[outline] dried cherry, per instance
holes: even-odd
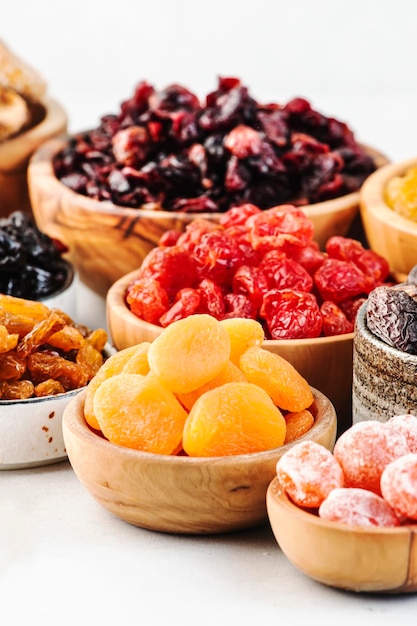
[[[140,82],[129,99],[121,103],[119,113],[103,116],[98,126],[92,130],[74,135],[54,160],[55,173],[62,182],[78,193],[100,200],[109,200],[121,206],[130,207],[152,206],[157,209],[192,212],[225,212],[233,205],[253,203],[263,210],[289,202],[299,206],[336,197],[358,189],[364,180],[375,168],[373,160],[356,141],[352,132],[346,124],[315,111],[306,99],[296,98],[284,105],[276,103],[264,104],[257,102],[237,77],[219,77],[217,88],[201,100],[188,89],[178,84],[172,84],[159,91],[145,81]]]

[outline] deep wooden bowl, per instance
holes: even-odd
[[[352,368],[353,350],[353,333],[331,337],[321,337],[313,339],[269,340],[264,342],[263,347],[281,356],[290,362],[310,384],[326,395],[334,405],[338,418],[338,429],[340,433],[347,429],[351,424]],[[137,277],[138,269],[118,279],[109,289],[106,299],[106,307],[107,325],[113,345],[119,350],[144,341],[152,341],[162,332],[163,328],[147,322],[139,318],[131,312],[126,303],[125,296],[127,286]]]
[[[267,510],[271,526],[280,548],[294,566],[313,579],[330,586],[357,592],[386,593],[400,593],[417,591],[417,524],[400,527],[385,527],[359,528],[340,523],[323,520],[315,515],[295,505],[287,496],[276,476],[269,486],[267,492]]]
[[[71,258],[79,273],[81,280],[94,291],[104,296],[111,285],[120,277],[138,267],[151,248],[157,244],[161,235],[168,229],[183,230],[197,215],[154,210],[136,209],[117,206],[109,202],[100,202],[74,192],[58,180],[54,173],[52,161],[55,154],[65,146],[65,140],[57,139],[45,143],[32,157],[28,172],[28,184],[33,211],[39,227],[48,234],[64,241],[70,248]],[[321,246],[334,234],[345,235],[358,212],[359,192],[339,198],[303,207],[303,209],[315,224],[315,238]],[[387,162],[386,156],[369,148],[368,152],[375,157],[378,167]],[[219,220],[219,214],[211,213],[197,216],[213,220]]]
[[[393,272],[400,277],[407,275],[417,262],[417,223],[397,213],[387,205],[384,199],[384,191],[389,180],[396,176],[403,176],[409,168],[417,166],[417,158],[407,160],[397,163],[387,164],[369,176],[363,185],[360,192],[360,212],[364,229],[370,248],[386,258]]]
[[[126,448],[111,443],[91,430],[85,421],[83,411],[85,396],[83,391],[66,406],[63,419],[63,435],[69,460],[78,478],[93,498],[106,509],[124,521],[143,528],[171,533],[192,534],[207,534],[228,532],[254,527],[267,521],[266,502],[266,490],[276,471],[276,462],[293,443],[266,452],[234,456],[197,458],[196,457],[159,455]],[[314,399],[312,410],[315,417],[315,426],[300,439],[312,439],[332,450],[336,434],[336,417],[333,406],[323,394],[313,389]]]
[[[33,110],[34,125],[10,139],[0,142],[0,217],[7,217],[12,211],[19,210],[31,213],[27,181],[27,166],[32,153],[44,142],[54,137],[65,133],[67,128],[67,115],[59,103],[46,96]]]

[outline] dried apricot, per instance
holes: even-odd
[[[170,455],[179,448],[185,421],[188,415],[171,391],[165,388],[156,377],[133,374],[121,374],[104,380],[95,393],[93,403],[96,417],[103,435],[111,442],[123,446],[144,451]],[[123,396],[123,402],[119,401]]]
[[[289,443],[299,438],[311,429],[314,424],[314,418],[312,414],[309,410],[305,409],[297,412],[290,412],[285,414],[286,430],[285,444]]]
[[[311,440],[305,440],[294,444],[278,461],[276,466],[277,476],[283,488],[296,505],[311,508],[318,508],[332,490],[343,486],[344,480],[342,468],[329,450],[323,446]]]
[[[388,464],[397,458],[410,452],[405,436],[401,433],[385,427],[381,422],[370,420],[356,423],[343,433],[336,442],[333,453],[335,457],[342,467],[345,477],[345,486],[350,487],[356,487],[370,490],[380,495],[380,481],[383,470]]]
[[[159,378],[167,388],[176,393],[187,393],[203,385],[219,374],[226,364],[230,356],[230,340],[228,332],[221,323],[208,314],[197,314],[174,322],[169,326],[152,342],[148,352],[148,360],[151,372]]]
[[[122,373],[131,373],[144,375],[148,374],[150,370],[148,360],[148,351],[150,346],[150,342],[142,342],[136,346],[131,356],[122,369]]]
[[[344,523],[355,526],[365,527],[382,526],[397,526],[401,523],[394,511],[382,497],[371,491],[359,488],[350,488],[346,487],[333,489],[319,507],[319,517],[326,520]]]
[[[264,330],[261,324],[254,319],[246,318],[229,318],[221,321],[221,323],[227,331],[229,335],[231,348],[230,355],[230,360],[239,367],[239,361],[240,357],[249,347],[256,346],[261,346],[265,338]]]
[[[205,392],[230,382],[245,382],[246,379],[242,371],[231,361],[227,361],[221,372],[207,383],[196,389],[190,392],[181,394],[182,393],[176,394],[180,402],[187,410],[191,410],[192,407],[197,399]]]
[[[274,402],[280,409],[297,412],[309,407],[313,401],[313,394],[308,383],[294,367],[291,363],[279,355],[257,346],[248,349],[240,358],[240,367],[248,381],[260,386],[269,394]]]
[[[413,453],[402,456],[386,466],[381,477],[381,488],[382,496],[400,517],[413,520],[417,520],[417,454]]]
[[[103,381],[111,377],[121,373],[124,367],[136,352],[139,347],[135,345],[122,350],[111,355],[103,364],[88,385],[86,393],[84,408],[84,417],[89,426],[99,431],[100,428],[94,413],[93,399],[96,391]]]
[[[284,418],[267,393],[259,387],[247,382],[231,382],[206,392],[198,398],[193,406],[185,423],[183,435],[183,449],[190,456],[198,456],[202,457],[245,454],[267,450],[281,446],[284,442],[286,426]]]

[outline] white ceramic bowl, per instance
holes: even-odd
[[[80,388],[59,395],[25,399],[26,400],[0,400],[0,470],[11,470],[46,465],[66,460],[67,456],[62,430],[62,419],[64,410],[68,403],[84,388]],[[105,351],[107,355],[115,351],[110,345],[106,345]]]

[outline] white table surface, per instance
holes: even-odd
[[[256,8],[213,0],[209,7],[179,0],[160,9],[159,3],[119,0],[110,7],[73,0],[64,21],[52,0],[31,3],[17,0],[2,15],[2,35],[15,51],[38,67],[48,79],[50,94],[67,108],[71,133],[97,124],[100,114],[113,112],[120,101],[130,96],[137,81],[147,79],[160,87],[177,80],[203,94],[213,89],[217,74],[241,76],[260,100],[285,100],[295,95],[307,96],[318,110],[348,121],[360,140],[383,151],[395,162],[417,156],[417,97],[415,65],[417,42],[415,35],[416,5],[406,0],[378,3],[356,0],[346,3],[297,1],[292,3],[256,3]],[[210,537],[173,536],[143,530],[122,522],[100,507],[81,485],[68,462],[35,469],[0,472],[0,626],[113,625],[176,626],[253,625],[334,625],[338,622],[374,626],[417,622],[417,594],[400,596],[359,595],[328,588],[304,576],[291,565],[279,549],[268,524],[253,531]],[[104,302],[81,285],[79,289],[79,320],[92,327],[105,326]],[[189,28],[188,18],[195,20],[196,28]],[[344,17],[337,11],[344,5]]]

